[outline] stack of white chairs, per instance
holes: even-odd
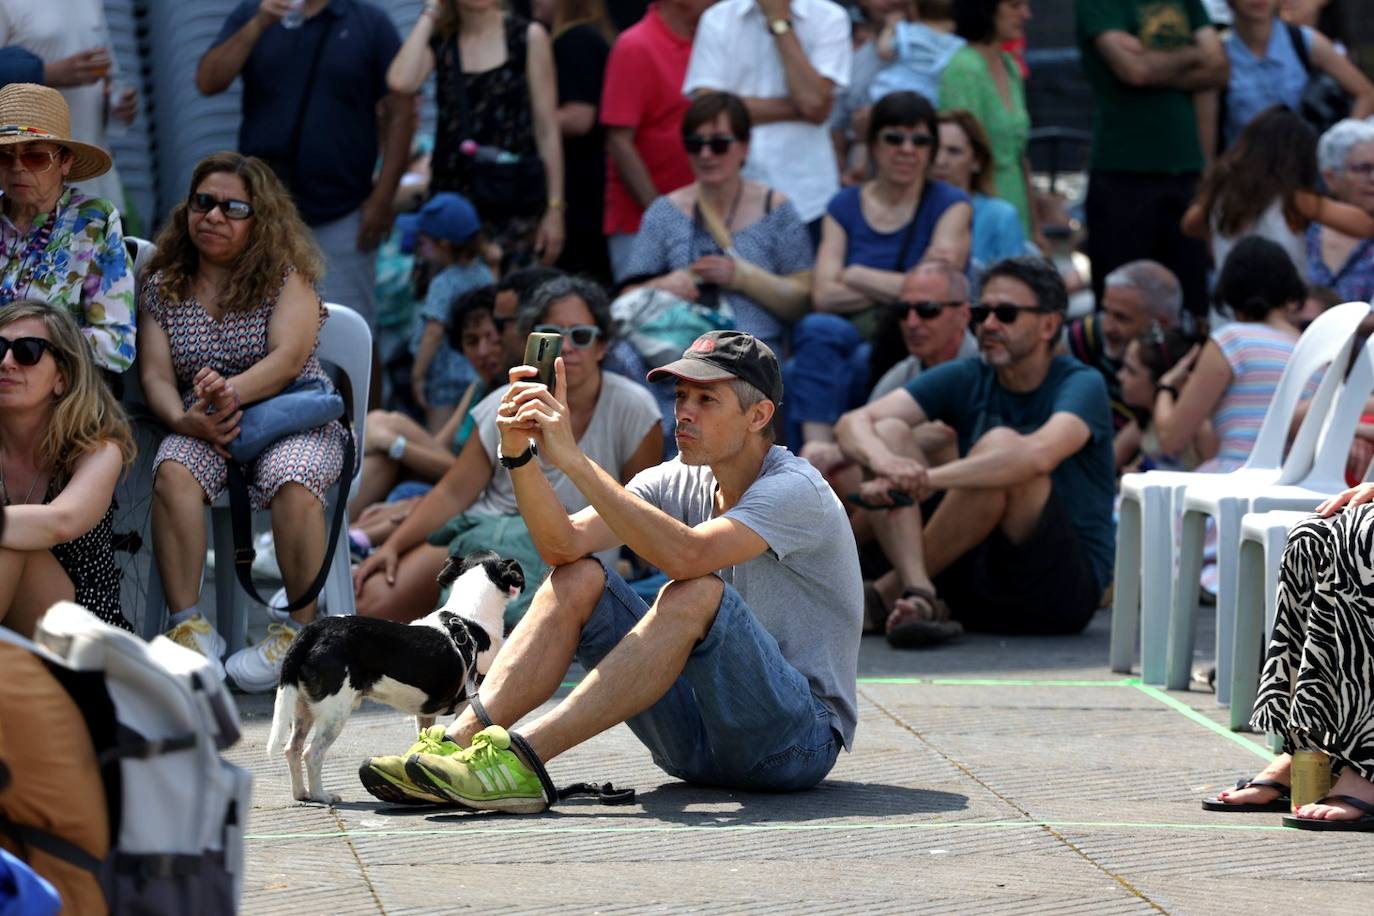
[[[1297,344],[1279,382],[1249,457],[1243,467],[1227,474],[1156,471],[1123,476],[1118,526],[1110,662],[1113,671],[1130,672],[1136,638],[1139,633],[1142,680],[1149,684],[1187,686],[1192,640],[1191,617],[1195,612],[1200,576],[1195,568],[1189,577],[1175,577],[1174,520],[1184,509],[1184,493],[1195,484],[1201,492],[1246,494],[1274,485],[1302,483],[1312,469],[1319,438],[1351,354],[1358,325],[1369,313],[1368,303],[1349,303],[1330,309],[1312,323]],[[1187,657],[1181,685],[1169,666],[1171,641],[1170,594],[1181,595],[1186,588],[1191,601],[1187,625]],[[1224,702],[1223,690],[1229,692],[1231,626],[1235,591],[1230,589],[1232,607],[1225,613],[1218,607],[1219,645],[1218,700]],[[1286,458],[1284,452],[1290,427],[1310,378],[1333,363],[1341,369],[1323,376]],[[1234,582],[1235,543],[1226,557],[1230,565],[1221,571]],[[1235,518],[1237,544],[1239,515]]]

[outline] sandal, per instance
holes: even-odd
[[[907,649],[932,647],[958,638],[963,634],[963,626],[952,618],[948,606],[930,590],[909,585],[902,593],[901,598],[913,599],[925,607],[927,616],[920,619],[908,619],[889,628],[886,633],[887,642],[894,648]]]
[[[864,595],[864,616],[863,635],[881,634],[885,633],[886,623],[889,612],[879,592],[871,581],[864,581],[863,585]]]
[[[1291,812],[1290,787],[1275,780],[1265,778],[1237,779],[1235,790],[1241,790],[1252,787],[1265,787],[1277,789],[1280,794],[1269,802],[1259,803],[1228,803],[1216,796],[1204,799],[1201,806],[1204,810],[1214,812],[1235,812],[1239,813],[1254,812]]]
[[[1294,815],[1283,817],[1282,822],[1284,826],[1307,830],[1326,831],[1374,832],[1374,805],[1361,799],[1347,795],[1328,795],[1318,801],[1318,804],[1337,801],[1347,804],[1364,813],[1359,818],[1340,820],[1305,818]]]

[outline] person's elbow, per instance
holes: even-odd
[[[827,125],[833,110],[834,98],[827,85],[826,91],[812,94],[807,94],[795,101],[799,113],[803,121],[816,125]]]
[[[541,544],[537,547],[540,558],[549,568],[556,568],[569,565],[585,557],[586,553],[575,549],[569,542],[560,544]]]
[[[196,71],[195,80],[198,91],[205,96],[213,96],[224,92],[232,82],[232,79],[226,80],[217,72],[209,56],[201,59]]]
[[[872,422],[863,408],[843,413],[834,426],[836,441],[842,451],[848,456],[857,430],[862,427],[872,427]]]
[[[421,89],[423,82],[423,75],[417,77],[405,71],[396,60],[388,70],[386,76],[386,84],[389,92],[404,95],[413,95]]]

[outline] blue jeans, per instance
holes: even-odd
[[[692,783],[760,791],[788,791],[809,788],[824,778],[833,766],[842,744],[826,708],[812,696],[807,679],[784,658],[775,639],[761,626],[736,590],[726,584],[716,617],[705,638],[691,652],[680,676],[655,704],[626,723],[651,752],[655,764],[670,775]],[[588,670],[596,666],[647,613],[649,606],[614,572],[607,570],[603,594],[582,632],[577,652],[578,661]]]
[[[807,421],[834,424],[842,414],[863,404],[868,389],[869,361],[872,348],[851,322],[840,316],[813,312],[803,318],[792,327],[792,356],[784,365],[785,442],[794,453],[798,453],[802,443],[802,424]]]

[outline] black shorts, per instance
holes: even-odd
[[[1088,624],[1099,605],[1103,586],[1098,583],[1089,558],[1063,504],[1052,487],[1033,535],[1022,544],[1013,544],[999,529],[933,579],[938,595],[950,606],[953,616],[969,630],[1015,634],[1066,634],[1079,632]]]

